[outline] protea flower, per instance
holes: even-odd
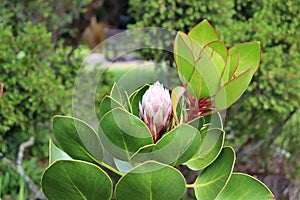
[[[160,138],[162,133],[165,131],[169,124],[172,110],[172,104],[169,91],[163,87],[164,86],[157,81],[152,85],[149,88],[145,93],[142,98],[142,103],[139,103],[139,111],[141,119],[144,121],[149,128],[153,137],[154,141],[156,141]]]

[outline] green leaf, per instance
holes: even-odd
[[[186,83],[190,83],[188,85],[188,89],[195,97],[198,94],[201,86],[201,78],[194,66],[195,58],[193,54],[192,49],[191,39],[185,34],[181,32],[178,32],[175,39],[174,44],[174,59],[176,63],[178,73],[179,77],[183,83],[183,85],[186,85]]]
[[[146,91],[146,89],[147,91],[150,85],[148,84],[146,84],[137,90],[131,95],[130,94],[129,100],[132,107],[132,112],[135,116],[139,116],[139,103],[143,102],[142,101],[142,97]]]
[[[110,96],[105,96],[102,100],[100,106],[100,117],[102,117],[108,112],[114,108],[118,107],[122,107],[120,108],[124,107],[118,102]]]
[[[115,190],[116,200],[137,200],[146,199],[165,200],[170,199],[174,200],[181,199],[185,191],[185,180],[181,173],[173,167],[153,161],[149,161],[151,162],[146,162],[134,168],[129,172],[122,177],[117,184]]]
[[[174,48],[174,56],[179,76],[184,85],[188,84],[188,91],[199,100],[202,97],[206,97],[214,95],[220,86],[221,76],[225,66],[225,60],[215,49],[218,49],[224,54],[224,46],[216,45],[212,45],[214,49],[210,46],[203,47],[199,47],[199,41],[192,38],[179,31],[175,39]],[[207,28],[206,25],[207,25],[211,28],[207,21],[204,21],[202,25],[200,23],[198,28],[193,29],[189,34],[193,35],[198,32],[196,30],[202,31],[202,28]],[[225,52],[227,53],[226,47]]]
[[[195,171],[203,169],[212,163],[213,163],[220,153],[224,144],[225,133],[223,130],[217,129],[210,129],[209,131],[201,136],[204,138],[201,146],[197,154],[187,162],[187,166],[192,170],[196,170]]]
[[[253,68],[253,73],[256,72],[259,66],[260,61],[261,57],[261,43],[257,41],[253,42],[251,42],[239,44],[229,49],[229,54],[231,58],[230,63],[230,78],[234,75],[238,75],[246,70],[251,67]]]
[[[227,108],[230,106],[240,98],[247,88],[249,84],[251,81],[253,74],[253,70],[254,69],[250,68],[249,69],[241,74],[235,78],[226,83],[216,94],[213,101],[214,105],[217,110],[222,110]]]
[[[227,80],[227,76],[229,81],[225,83],[215,95],[214,104],[217,109],[220,110],[226,109],[230,106],[240,98],[247,88],[251,80],[253,75],[258,69],[261,57],[261,46],[260,42],[248,42],[250,43],[245,43],[232,47],[229,51],[229,55],[228,59],[231,60],[228,62],[222,77],[223,82]],[[229,62],[230,68],[227,67]]]
[[[103,159],[103,151],[102,146],[98,137],[93,128],[81,120],[75,118],[64,116],[54,116],[53,121],[53,133],[55,137],[56,141],[63,151],[65,152],[74,159],[82,160],[94,163],[97,163]]]
[[[174,116],[176,123],[179,124],[179,120],[181,115],[181,109],[179,113],[177,109],[180,101],[180,100],[185,92],[187,90],[184,87],[180,86],[176,86],[172,91],[171,95],[172,105],[172,109],[174,114],[175,112]]]
[[[192,126],[198,130],[201,130],[203,127],[205,120],[206,119],[202,116],[200,116],[196,118],[191,121],[188,122],[188,124]]]
[[[213,49],[213,51],[219,52],[217,53],[220,54],[222,57],[225,63],[228,57],[228,53],[227,48],[223,41],[214,41],[208,44],[207,45]]]
[[[219,112],[215,112],[210,115],[204,116],[205,126],[210,129],[219,129],[223,130],[223,125],[222,118]]]
[[[70,160],[58,160],[49,166],[45,171],[42,178],[42,188],[44,193],[49,200],[64,199],[105,199],[109,200],[112,195],[112,182],[108,175],[100,168],[93,164],[82,161]]]
[[[202,46],[202,47],[209,43],[220,39],[216,31],[213,27],[207,20],[204,20],[192,28],[188,34],[188,35],[191,39],[196,41],[200,43]]]
[[[243,173],[232,173],[231,177],[228,183],[222,192],[218,195],[217,200],[245,200],[243,199],[252,200],[259,200],[257,199],[268,200],[275,199],[274,195],[272,193],[265,184],[264,184],[255,178]]]
[[[215,161],[209,166],[202,171],[197,178],[194,184],[192,185],[195,191],[195,193],[197,200],[208,200],[215,199],[220,192],[222,191],[226,184],[229,180],[233,169],[235,159],[235,155],[234,150],[230,147],[224,147],[221,153]]]
[[[63,159],[72,160],[72,158],[67,154],[63,151],[58,148],[52,141],[50,138],[49,143],[49,164],[50,164],[59,159]]]
[[[128,160],[130,156],[134,153],[140,148],[144,146],[149,144],[153,144],[153,139],[149,129],[144,122],[134,115],[125,110],[121,108],[114,108],[103,116],[99,124],[99,135],[102,143],[107,151],[115,157],[122,160]]]
[[[201,140],[199,131],[193,127],[185,124],[181,124],[169,132],[164,135],[156,144],[148,145],[140,149],[137,153],[133,155],[132,160],[136,162],[143,162],[149,160],[154,160],[168,164],[177,165],[185,162],[189,160],[196,152],[201,144]]]
[[[116,102],[128,111],[131,112],[132,110],[129,103],[129,100],[127,91],[129,91],[125,87],[124,83],[120,83],[120,79],[118,82],[119,83],[114,83],[114,85],[113,85],[109,96]],[[117,105],[116,107],[121,107]],[[112,106],[111,110],[113,108]],[[114,103],[113,104],[114,106]]]
[[[218,53],[208,46],[201,51],[201,53],[199,59],[195,62],[195,66],[201,77],[201,91],[197,97],[197,99],[203,98],[205,97],[212,96],[217,92],[220,87],[222,83],[221,81],[222,73],[225,67],[225,62],[220,54]]]

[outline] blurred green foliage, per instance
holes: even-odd
[[[152,27],[157,27],[186,32],[196,25],[203,19],[207,19],[212,22],[214,26],[219,25],[228,26],[232,17],[234,13],[233,9],[234,5],[234,1],[223,1],[219,0],[215,1],[210,0],[206,1],[192,0],[188,1],[180,0],[150,0],[146,1],[140,0],[129,0],[129,14],[136,22],[135,24],[131,24],[127,27],[131,28]],[[162,59],[173,59],[172,53],[150,49],[146,49],[141,51],[144,56],[149,59],[161,60]],[[175,40],[175,35],[159,35],[161,40],[166,41],[162,44],[156,44],[164,49],[172,49],[174,38]],[[153,43],[153,38],[144,38],[144,43]],[[153,33],[154,37],[155,33]]]
[[[49,0],[45,1],[33,0],[25,0],[21,1],[17,0],[4,0],[1,2],[0,15],[0,21],[6,25],[12,26],[14,33],[19,29],[23,29],[25,24],[29,21],[33,23],[33,24],[44,23],[48,31],[52,33],[52,40],[55,44],[59,39],[69,37],[71,38],[75,36],[78,30],[73,26],[73,22],[80,17],[80,14],[86,10],[86,6],[93,0],[69,0],[61,1]]]
[[[13,30],[11,26],[0,23],[0,50],[2,53],[0,57],[0,80],[4,82],[5,90],[0,101],[0,133],[1,153],[9,159],[15,161],[19,145],[31,136],[35,136],[35,146],[31,148],[28,154],[42,158],[47,155],[47,143],[50,131],[49,126],[51,120],[51,116],[57,113],[69,114],[71,110],[71,99],[73,82],[77,70],[80,66],[81,58],[70,56],[68,59],[68,54],[72,52],[72,47],[64,47],[60,42],[55,49],[51,41],[51,33],[47,32],[45,25],[41,23],[34,25],[30,22],[24,23],[23,30]],[[4,167],[1,163],[0,168]],[[7,170],[1,170],[2,173]]]
[[[4,0],[1,5],[0,12],[0,80],[4,85],[5,89],[0,104],[0,197],[16,199],[19,192],[28,197],[33,198],[30,190],[18,173],[17,164],[17,155],[20,144],[33,136],[35,141],[33,146],[26,148],[22,165],[26,173],[39,188],[42,171],[47,164],[48,144],[52,116],[56,114],[71,115],[72,93],[74,81],[83,59],[90,51],[82,45],[76,46],[67,46],[65,40],[66,34],[73,34],[77,31],[75,27],[70,26],[73,20],[77,19],[84,8],[90,1],[56,1],[52,0],[46,1],[8,1]],[[104,86],[98,89],[97,97],[108,93],[110,89],[110,76],[104,79]]]

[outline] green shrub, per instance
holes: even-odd
[[[30,22],[26,22],[22,30],[15,30],[10,26],[0,24],[0,51],[3,52],[0,56],[0,79],[6,88],[0,101],[0,141],[1,145],[0,149],[1,157],[6,157],[16,165],[16,161],[19,145],[31,136],[35,137],[35,145],[26,149],[24,160],[24,167],[25,173],[33,169],[33,165],[41,167],[46,166],[45,159],[48,155],[48,142],[50,130],[51,116],[58,113],[66,115],[72,115],[71,107],[73,86],[78,70],[85,55],[80,52],[86,47],[80,46],[74,50],[71,46],[63,46],[62,40],[55,45],[51,41],[51,34],[46,29],[45,24],[41,23],[34,25]],[[9,167],[6,162],[1,161],[0,168],[0,177],[4,177],[3,182],[2,193],[4,196],[8,192],[13,198],[19,187],[21,179],[16,173],[16,169],[4,170]],[[97,98],[95,103],[99,104],[103,95],[109,92],[112,83],[109,75],[105,75],[101,82],[103,87],[97,87]],[[40,176],[30,172],[30,176],[39,187]],[[11,176],[11,180],[9,184],[4,181]],[[31,194],[28,190],[26,194]],[[27,164],[30,160],[31,164]]]
[[[61,39],[68,39],[73,40],[78,37],[78,29],[74,25],[74,21],[80,19],[80,14],[84,12],[87,6],[92,0],[69,0],[63,1],[49,0],[45,1],[35,0],[27,0],[23,1],[15,0],[4,0],[1,2],[0,15],[0,21],[5,25],[12,26],[14,33],[18,30],[22,29],[26,26],[25,24],[29,21],[35,24],[44,23],[48,31],[52,33],[52,41],[56,43]],[[70,43],[65,41],[64,41],[64,43]],[[74,42],[79,43],[76,41],[72,41]]]
[[[48,155],[48,142],[50,130],[51,118],[55,114],[60,113],[66,115],[71,115],[72,89],[78,70],[85,56],[83,52],[89,51],[83,46],[76,47],[77,42],[73,42],[73,46],[67,46],[71,38],[76,38],[78,31],[73,24],[75,20],[79,18],[85,7],[91,0],[74,0],[59,2],[53,0],[45,1],[34,0],[30,1],[5,0],[1,2],[0,15],[0,81],[6,87],[0,102],[0,197],[15,199],[24,196],[33,198],[33,195],[24,179],[19,175],[17,167],[17,155],[19,146],[32,136],[35,140],[34,145],[26,148],[22,164],[25,174],[29,176],[39,188],[41,173],[47,164],[46,159]],[[101,97],[111,89],[106,85],[111,85],[110,76],[103,76],[104,86],[98,89],[97,97]]]
[[[51,33],[47,32],[44,24],[33,25],[31,22],[27,22],[22,30],[18,30],[15,34],[11,26],[4,26],[4,24],[0,24],[0,50],[2,53],[0,57],[0,78],[5,86],[5,90],[0,101],[0,141],[1,145],[0,152],[9,159],[15,162],[19,145],[31,136],[35,136],[35,146],[30,149],[29,155],[41,158],[47,156],[47,143],[51,113],[61,112],[65,114],[70,113],[70,107],[72,87],[72,81],[71,76],[75,76],[77,70],[80,65],[81,60],[78,58],[71,58],[72,62],[68,63],[66,53],[71,52],[72,48],[64,48],[61,44],[56,50],[51,42]],[[9,189],[13,190],[13,187]]]
[[[196,24],[203,19],[207,19],[221,32],[223,31],[218,28],[218,25],[228,26],[234,13],[233,7],[234,5],[233,1],[205,1],[193,0],[189,1],[177,0],[158,0],[160,1],[152,0],[147,1],[139,0],[129,0],[129,15],[137,22],[134,24],[130,24],[128,28],[155,27],[159,27],[173,30],[186,32],[192,28]],[[149,49],[146,49],[141,51],[145,58],[158,60],[165,59],[172,59],[172,53]],[[172,43],[175,37],[171,35],[161,35],[165,43],[159,45],[165,49],[172,49]],[[147,38],[143,41],[148,44],[154,43],[153,42],[152,38]]]

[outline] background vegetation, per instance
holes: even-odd
[[[17,155],[20,144],[31,137],[35,139],[34,146],[26,149],[22,165],[27,175],[39,186],[41,174],[47,163],[47,149],[50,130],[51,117],[56,114],[71,114],[71,96],[74,79],[84,57],[82,53],[86,48],[80,41],[80,37],[92,16],[96,15],[99,20],[107,20],[124,27],[124,16],[129,17],[125,22],[131,22],[128,28],[143,27],[160,27],[184,31],[188,30],[203,19],[208,19],[216,28],[221,37],[229,47],[245,41],[261,40],[263,47],[263,52],[261,66],[245,95],[227,111],[226,129],[228,138],[238,151],[238,170],[258,176],[272,188],[278,199],[299,199],[299,191],[300,165],[299,161],[300,151],[299,129],[300,119],[299,103],[300,89],[300,34],[298,30],[300,26],[299,0],[264,0],[244,1],[240,0],[218,1],[146,0],[129,0],[128,4],[115,0],[100,9],[102,0],[83,0],[57,2],[53,0],[41,1],[35,0],[31,1],[3,0],[0,10],[0,80],[5,86],[5,91],[0,101],[0,198],[21,198],[25,196],[34,198],[34,195],[18,171]],[[147,50],[143,52],[145,59],[167,60],[172,59],[168,53]],[[98,99],[109,90],[104,87],[98,94]],[[106,85],[111,85],[111,78],[107,76]],[[169,47],[171,43],[161,44]],[[111,27],[108,22],[107,27]]]

